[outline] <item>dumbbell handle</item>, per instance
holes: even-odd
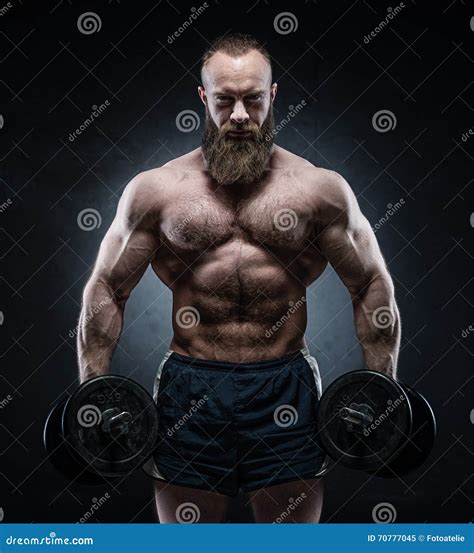
[[[130,413],[125,411],[117,415],[110,418],[109,420],[109,424],[112,425],[118,422],[122,422],[127,423],[131,421],[132,417]]]
[[[113,433],[124,434],[128,433],[128,424],[132,419],[132,415],[127,411],[121,411],[117,408],[111,408],[113,409],[108,409],[102,413],[102,422],[103,420],[102,429],[104,432]]]
[[[369,424],[373,421],[373,417],[367,414],[360,411],[355,410],[348,407],[344,407],[340,410],[339,415],[340,417],[347,422],[357,425],[364,425],[364,426]]]

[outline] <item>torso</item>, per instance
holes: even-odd
[[[248,362],[280,357],[303,347],[307,316],[306,288],[325,270],[327,262],[318,249],[315,238],[315,176],[319,170],[323,179],[325,169],[318,169],[302,159],[276,146],[270,167],[261,183],[251,191],[236,193],[227,188],[217,189],[201,166],[199,149],[166,165],[177,178],[168,183],[160,209],[159,225],[160,245],[152,266],[156,274],[173,292],[173,337],[170,348],[177,352],[199,358]]]

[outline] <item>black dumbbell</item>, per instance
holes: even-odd
[[[141,386],[131,379],[115,375],[106,375],[93,378],[85,382],[71,395],[60,400],[52,409],[46,421],[44,429],[44,443],[48,457],[54,467],[68,479],[83,484],[92,485],[105,483],[109,479],[120,478],[141,467],[152,454],[158,438],[158,414],[156,405],[148,392]]]
[[[364,471],[388,478],[405,475],[419,467],[427,458],[433,446],[436,434],[436,422],[434,414],[428,402],[420,393],[384,374],[374,371],[360,370],[350,372],[336,379],[326,390],[320,399],[317,409],[317,424],[318,440],[321,446],[333,460],[347,467]]]

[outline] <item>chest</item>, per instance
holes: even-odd
[[[221,245],[228,241],[238,239],[263,245],[270,248],[301,249],[314,229],[314,211],[302,190],[289,186],[286,190],[282,188],[276,190],[272,189],[266,192],[241,201],[225,201],[210,194],[197,194],[193,193],[181,194],[179,198],[165,209],[162,215],[161,231],[164,239],[175,250],[197,251]]]

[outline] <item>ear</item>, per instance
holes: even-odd
[[[205,90],[202,86],[198,86],[198,93],[200,97],[200,98],[204,105],[206,105],[206,95]]]
[[[277,93],[277,89],[278,87],[277,83],[273,83],[271,87],[271,101],[273,102],[275,98]]]

